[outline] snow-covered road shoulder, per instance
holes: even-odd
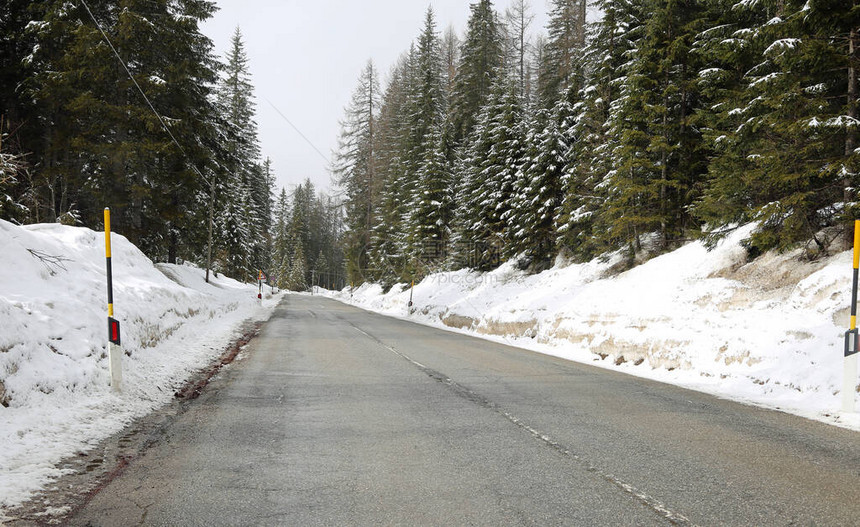
[[[560,357],[633,374],[860,430],[860,415],[840,413],[843,355],[843,332],[847,329],[852,265],[850,251],[816,262],[802,262],[799,253],[767,254],[748,264],[740,242],[749,235],[751,226],[737,230],[710,252],[697,241],[618,275],[610,272],[617,260],[572,264],[561,262],[551,269],[533,276],[519,271],[510,263],[488,273],[461,271],[432,274],[414,287],[412,320],[481,336]],[[384,294],[379,285],[364,285],[356,289],[326,294],[342,301],[385,314],[406,318],[410,290],[403,284]]]
[[[280,298],[270,296],[259,303],[255,287],[220,276],[205,283],[203,270],[187,265],[154,264],[124,237],[112,235],[115,317],[122,322],[123,364],[123,391],[115,394],[111,389],[106,352],[106,284],[103,234],[88,229],[51,224],[18,227],[0,219],[0,367],[0,509],[19,504],[47,482],[62,474],[55,464],[63,458],[80,452],[172,399],[175,391],[193,372],[209,364],[236,337],[243,321],[267,319]]]

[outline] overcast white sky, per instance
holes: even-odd
[[[257,118],[263,155],[271,158],[279,186],[286,186],[288,190],[308,177],[320,188],[330,187],[330,180],[327,161],[296,132],[272,106],[276,107],[328,158],[336,147],[340,120],[359,76],[369,58],[384,75],[421,32],[427,7],[432,4],[440,33],[451,24],[463,36],[470,12],[467,0],[217,0],[220,11],[202,27],[202,31],[214,40],[216,53],[223,57],[235,27],[241,27],[250,63],[253,84],[256,88]],[[531,6],[536,18],[532,25],[532,33],[542,32],[546,22],[547,0],[531,0]],[[493,5],[501,15],[510,4],[510,0],[496,0]]]

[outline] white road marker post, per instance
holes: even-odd
[[[858,277],[860,273],[860,220],[854,222],[854,240],[853,267],[850,326],[849,330],[845,334],[844,359],[842,397],[842,412],[855,412],[856,387],[858,378],[858,345],[860,339],[858,339],[857,318]]]
[[[122,374],[121,365],[121,359],[123,351],[121,346],[120,331],[120,322],[114,318],[112,280],[111,248],[110,229],[110,208],[105,208],[104,213],[107,287],[108,307],[108,327],[109,347],[108,351],[111,386],[117,392],[121,391]]]

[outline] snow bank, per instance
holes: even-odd
[[[154,264],[124,237],[112,235],[115,317],[122,322],[123,364],[123,393],[111,392],[106,353],[106,293],[104,234],[87,229],[50,224],[21,227],[0,221],[0,404],[0,509],[20,503],[35,490],[61,473],[54,465],[63,458],[83,450],[168,401],[190,373],[210,363],[236,335],[243,320],[266,318],[278,299],[267,299],[261,307],[256,298],[256,288],[221,276],[205,283],[203,270],[189,266]]]
[[[843,332],[847,329],[852,265],[850,251],[813,264],[799,260],[800,253],[768,254],[748,264],[740,241],[749,236],[751,226],[736,231],[710,253],[700,242],[692,243],[621,274],[610,276],[610,270],[617,260],[570,265],[562,263],[538,275],[528,275],[507,264],[489,273],[462,271],[433,274],[415,286],[411,319],[483,336],[546,353],[708,392],[719,396],[778,409],[860,430],[860,416],[840,414]],[[384,295],[378,285],[365,285],[353,290],[329,294],[337,299],[393,316],[406,316],[410,290],[399,285]]]

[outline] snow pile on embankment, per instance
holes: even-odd
[[[569,265],[561,263],[540,274],[528,275],[507,264],[489,273],[462,271],[433,274],[414,287],[412,319],[486,336],[557,356],[598,365],[859,429],[858,415],[839,415],[843,357],[843,332],[847,329],[852,265],[850,251],[818,262],[802,262],[799,253],[768,254],[748,264],[740,241],[750,234],[750,227],[739,229],[710,252],[698,241],[615,276],[610,271],[616,260]],[[406,316],[410,290],[403,284],[384,294],[378,285],[368,285],[334,294],[335,298],[386,314]]]
[[[115,318],[120,319],[124,351],[122,393],[111,392],[106,351],[107,326],[104,234],[87,229],[50,224],[17,227],[0,219],[0,436],[0,508],[20,503],[29,493],[61,473],[54,465],[64,457],[75,454],[171,399],[189,374],[211,362],[237,334],[244,320],[267,317],[276,299],[268,299],[262,308],[256,299],[256,288],[221,276],[205,283],[203,270],[188,266],[154,264],[124,237],[112,235]]]

